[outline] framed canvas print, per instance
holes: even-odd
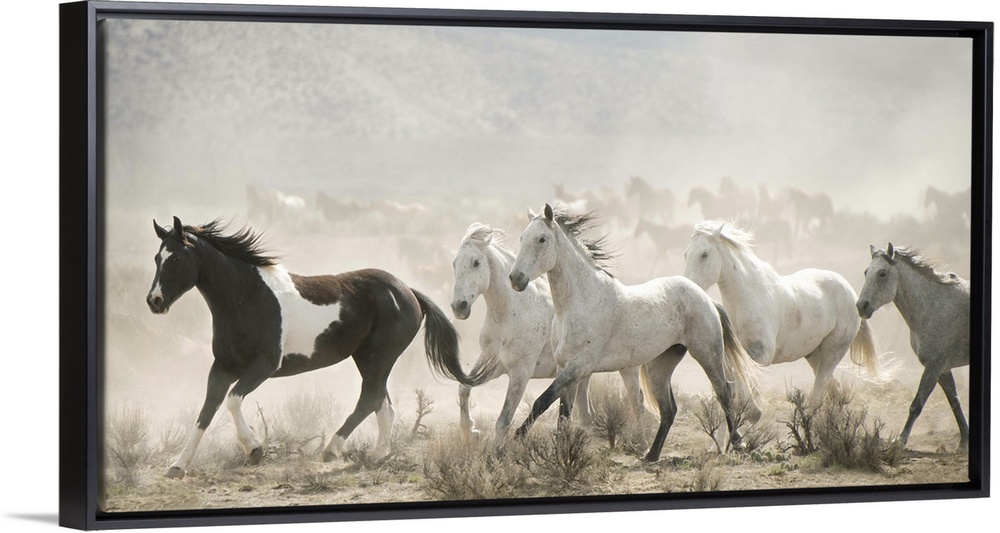
[[[993,23],[160,3],[78,2],[61,5],[60,523],[81,529],[366,520],[981,497],[989,495],[989,353]]]

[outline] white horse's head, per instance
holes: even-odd
[[[530,222],[520,237],[520,250],[508,276],[515,291],[522,291],[527,287],[528,283],[555,267],[558,255],[556,245],[557,234],[560,230],[554,219],[554,214],[551,206],[546,204],[542,215],[537,215],[529,209],[529,218]]]
[[[482,294],[489,288],[491,276],[488,254],[488,248],[492,242],[494,229],[477,222],[470,225],[455,257],[452,264],[454,272],[455,283],[451,307],[455,317],[463,320],[469,317],[473,303]]]
[[[877,309],[895,299],[899,281],[899,274],[893,245],[889,243],[885,251],[881,251],[870,245],[872,260],[865,272],[865,283],[859,296],[857,307],[859,315],[866,319],[870,318]]]
[[[691,238],[691,242],[684,252],[686,265],[684,275],[700,286],[703,290],[707,290],[718,281],[721,275],[723,262],[723,249],[722,232],[724,224],[719,224],[715,229],[706,229],[704,222],[698,226]]]

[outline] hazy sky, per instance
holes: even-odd
[[[917,209],[928,184],[953,191],[969,186],[971,41],[963,39],[566,30],[259,24],[115,20],[107,21],[109,177],[113,182],[233,183],[263,183],[305,193],[319,188],[343,190],[355,195],[411,192],[503,195],[512,189],[545,196],[556,181],[580,187],[618,186],[633,174],[682,191],[699,184],[715,187],[724,175],[753,186],[762,181],[830,192],[839,207]]]

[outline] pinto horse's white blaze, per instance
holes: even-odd
[[[283,268],[278,266],[258,267],[262,279],[272,291],[277,299],[281,310],[281,355],[296,353],[310,358],[314,352],[316,338],[333,324],[341,321],[343,307],[340,301],[325,305],[319,305],[304,298],[295,286],[290,274]]]
[[[163,294],[160,276],[159,274],[167,260],[171,257],[172,253],[164,245],[160,249],[156,256],[157,272],[154,285],[150,292],[150,297],[163,299]]]

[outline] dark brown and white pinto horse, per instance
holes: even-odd
[[[156,271],[146,302],[153,313],[164,314],[179,297],[195,286],[205,299],[212,314],[214,362],[209,372],[206,397],[185,450],[167,472],[168,477],[183,478],[204,433],[224,401],[233,418],[239,440],[251,464],[258,464],[264,454],[261,443],[240,412],[243,399],[269,377],[288,376],[326,367],[352,356],[363,378],[360,397],[355,408],[323,451],[325,462],[338,457],[348,436],[370,413],[377,412],[380,445],[386,445],[394,415],[385,383],[396,360],[408,346],[424,321],[426,354],[433,370],[471,386],[482,384],[494,371],[481,368],[471,376],[464,374],[459,359],[457,333],[442,311],[424,295],[412,289],[391,274],[373,268],[334,275],[302,276],[288,272],[259,248],[259,236],[247,228],[227,235],[218,220],[201,226],[184,226],[175,216],[171,230],[153,223],[161,245],[155,257]]]

